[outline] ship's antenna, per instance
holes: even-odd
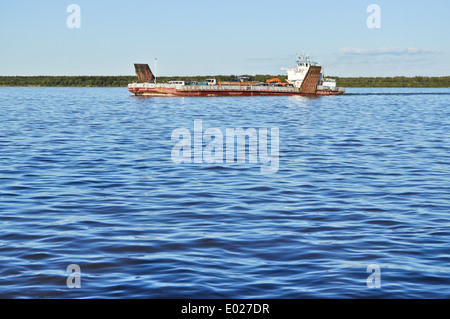
[[[154,78],[155,84],[157,83],[156,74],[156,68],[157,58],[155,58],[154,66],[155,74],[154,73],[155,80]]]

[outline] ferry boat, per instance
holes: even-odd
[[[225,82],[212,78],[202,82],[171,81],[167,83],[157,83],[156,79],[154,75],[147,64],[134,64],[139,83],[133,83],[128,85],[128,90],[135,95],[162,96],[255,96],[288,95],[318,96],[323,95],[337,95],[345,93],[345,88],[337,87],[334,79],[325,78],[322,72],[322,67],[316,62],[312,62],[308,55],[302,54],[296,61],[296,66],[289,68],[281,68],[287,71],[287,80],[284,82],[277,78],[268,80],[264,83],[258,82],[246,82],[242,81],[229,82]]]

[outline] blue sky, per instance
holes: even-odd
[[[285,74],[280,68],[292,66],[295,61],[295,55],[304,49],[323,66],[326,75],[345,76],[435,76],[450,75],[450,0],[415,1],[397,0],[273,1],[260,0],[192,1],[170,1],[58,0],[39,1],[24,0],[20,1],[0,1],[0,75],[134,75],[133,63],[147,63],[154,69],[154,58],[158,58],[156,74],[161,75],[275,74]],[[65,21],[70,14],[65,9],[72,3],[81,6],[81,28],[69,29]],[[366,10],[369,4],[377,4],[381,9],[381,28],[368,28],[366,22],[370,14]]]

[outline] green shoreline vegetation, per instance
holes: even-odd
[[[126,87],[130,83],[138,82],[137,76],[0,76],[0,86],[26,86],[49,87]],[[426,77],[422,76],[410,77],[335,77],[329,76],[337,80],[337,86],[344,87],[439,87],[446,88],[450,87],[450,76],[434,77]],[[183,77],[177,76],[165,76],[157,77],[157,82],[162,83],[169,81],[180,80],[189,81],[203,81],[208,78],[215,78],[222,81],[235,81],[239,77],[235,75],[218,75],[214,76],[187,76]],[[264,82],[268,79],[277,77],[283,80],[287,79],[285,75],[243,75],[246,81]]]

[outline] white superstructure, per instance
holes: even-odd
[[[311,66],[317,66],[319,63],[311,61],[309,55],[305,55],[304,52],[296,61],[296,67],[286,68],[281,69],[287,71],[288,77],[286,81],[291,84],[296,88],[300,88]],[[318,84],[318,88],[325,89],[336,89],[336,79],[324,78],[324,73],[321,73]]]
[[[336,81],[335,79],[325,78],[322,77],[323,80],[321,85],[325,88],[328,89],[335,88],[336,86]]]
[[[309,70],[310,66],[315,66],[319,63],[310,61],[310,57],[307,55],[303,54],[302,56],[299,56],[296,62],[297,66],[292,68],[283,68],[281,69],[287,71],[288,76],[287,81],[288,83],[292,84],[295,88],[300,88],[303,81]]]

